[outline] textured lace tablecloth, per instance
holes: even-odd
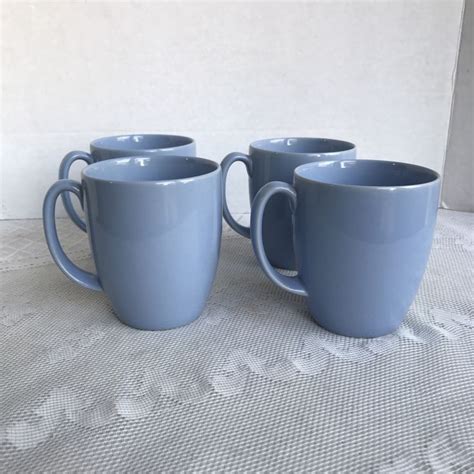
[[[225,229],[219,271],[208,306],[200,318],[188,327],[164,332],[144,332],[125,327],[114,316],[105,297],[72,284],[52,263],[43,240],[41,221],[0,221],[0,264],[1,290],[0,319],[0,470],[6,472],[45,471],[161,471],[342,472],[474,472],[474,406],[473,215],[440,211],[430,263],[417,297],[403,325],[396,334],[372,340],[350,339],[328,333],[311,321],[303,299],[284,292],[269,282],[257,265],[249,241]],[[83,266],[91,267],[86,237],[64,219],[58,223],[67,252]]]

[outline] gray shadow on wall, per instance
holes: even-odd
[[[466,0],[465,4],[459,54],[458,59],[454,94],[444,171],[444,180],[442,194],[442,207],[454,210],[474,212],[474,129],[473,125],[474,91],[473,65],[474,51],[474,0]]]

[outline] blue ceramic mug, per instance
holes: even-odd
[[[356,148],[354,144],[345,141],[319,138],[303,138],[293,137],[291,138],[263,139],[250,144],[248,155],[240,153],[231,153],[225,157],[221,164],[222,168],[224,188],[224,218],[231,228],[245,237],[250,238],[250,228],[242,225],[235,221],[228,208],[225,196],[227,176],[229,169],[234,162],[239,161],[245,164],[249,178],[249,194],[251,203],[262,186],[271,181],[283,181],[290,184],[293,179],[293,172],[297,166],[307,163],[324,160],[356,159]],[[295,262],[292,238],[292,215],[289,202],[281,196],[276,196],[267,207],[263,222],[263,239],[267,255],[271,263],[276,267],[290,270],[295,269]]]
[[[196,152],[195,141],[191,138],[183,136],[156,134],[135,134],[131,135],[124,135],[99,138],[91,142],[90,147],[90,153],[79,151],[70,151],[62,160],[59,171],[59,179],[68,179],[71,166],[76,160],[81,160],[88,164],[109,159],[122,157],[141,156],[172,155],[195,156]],[[73,207],[69,193],[64,193],[62,196],[63,203],[67,213],[72,220],[78,227],[84,231],[86,230],[86,224]]]
[[[205,305],[215,277],[220,247],[222,222],[222,195],[220,166],[214,162],[200,158],[169,156],[114,158],[92,164],[82,169],[82,184],[72,180],[59,180],[47,192],[43,207],[43,217],[46,240],[54,261],[70,279],[87,288],[105,292],[120,320],[133,327],[149,330],[169,329],[187,324],[199,316]],[[89,239],[97,274],[87,272],[74,265],[65,254],[59,242],[55,222],[55,202],[63,192],[71,192],[78,196],[84,208]]]
[[[440,179],[435,171],[415,165],[385,161],[357,160],[345,160],[307,164],[295,169],[293,186],[283,182],[273,182],[266,185],[259,191],[253,202],[251,219],[252,241],[256,255],[266,275],[275,283],[291,293],[306,296],[311,314],[317,323],[328,330],[345,336],[362,337],[381,336],[395,331],[403,320],[416,293],[424,272],[430,252],[438,207]],[[273,268],[266,254],[262,234],[264,213],[268,201],[274,194],[287,199],[294,215],[294,241],[298,275],[293,277],[282,275]]]

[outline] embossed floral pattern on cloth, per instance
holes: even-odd
[[[165,332],[145,332],[127,328],[116,319],[105,297],[72,284],[52,263],[45,246],[40,221],[0,221],[0,272],[2,296],[0,307],[0,470],[7,472],[88,470],[193,472],[197,471],[448,472],[474,472],[474,382],[473,215],[441,210],[429,266],[418,294],[402,327],[394,335],[368,340],[346,338],[323,331],[310,318],[302,298],[285,293],[269,282],[257,265],[249,241],[226,230],[223,237],[220,266],[210,301],[202,317],[187,327]],[[86,236],[62,219],[59,226],[67,252],[83,266],[92,267]]]

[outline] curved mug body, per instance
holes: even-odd
[[[221,239],[222,211],[221,170],[218,164],[201,158],[169,156],[114,158],[87,166],[82,172],[82,184],[69,180],[61,180],[53,185],[46,196],[43,213],[47,242],[53,257],[60,268],[70,278],[83,286],[105,292],[120,320],[133,327],[151,330],[173,328],[187,324],[197,318],[204,308],[216,274]],[[83,200],[90,244],[98,275],[90,274],[74,266],[65,255],[58,242],[54,221],[54,202],[61,193],[68,191],[76,192]]]
[[[154,156],[171,155],[196,156],[196,146],[195,141],[191,138],[183,136],[162,134],[131,134],[129,135],[124,135],[104,137],[93,140],[90,145],[90,153],[79,151],[71,151],[63,158],[59,170],[59,179],[69,179],[70,168],[75,161],[83,161],[88,164],[115,158],[138,156]],[[70,195],[64,192],[62,199],[66,212],[74,223],[82,230],[86,231],[86,224],[73,207]]]
[[[226,183],[226,174],[234,161],[243,161],[246,165],[249,176],[249,195],[251,203],[259,191],[267,182],[278,181],[292,183],[295,168],[303,164],[325,160],[356,159],[356,148],[354,144],[346,141],[322,138],[300,137],[264,139],[253,142],[250,146],[248,155],[237,153],[232,153],[226,157],[222,163],[224,188]],[[293,230],[291,210],[287,200],[280,196],[276,196],[267,206],[263,224],[263,238],[268,258],[273,265],[279,268],[292,270],[296,268],[292,236]],[[224,217],[229,225],[235,230],[250,239],[250,229],[239,224],[232,218],[224,197]]]
[[[294,171],[294,187],[284,183],[270,183],[257,194],[252,211],[252,236],[255,250],[264,270],[273,281],[289,291],[306,296],[311,314],[316,322],[330,331],[347,336],[362,337],[381,336],[395,331],[403,320],[415,296],[425,270],[431,248],[439,201],[440,179],[437,173],[429,169],[414,165],[384,161],[361,160],[353,161],[345,160],[304,165]],[[298,275],[294,277],[278,275],[268,262],[260,239],[261,217],[266,203],[272,195],[283,193],[294,213],[294,242]]]

